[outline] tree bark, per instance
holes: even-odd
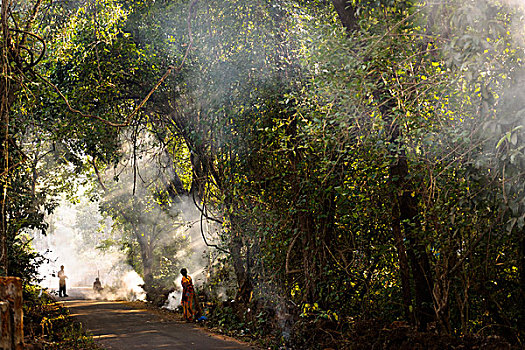
[[[332,4],[333,4],[338,14],[342,24],[348,33],[358,30],[359,28],[356,16],[355,15],[355,9],[352,4],[352,1],[346,0],[332,0]]]
[[[241,230],[237,221],[237,216],[233,213],[228,216],[230,217],[231,239],[229,243],[229,248],[233,265],[237,280],[238,288],[235,300],[238,305],[245,305],[250,302],[253,289],[253,284],[251,276],[250,266],[248,256],[244,256],[242,252],[244,246],[248,251],[249,247],[245,247],[241,234]]]
[[[399,150],[391,152],[394,160],[390,168],[390,180],[393,185],[393,196],[392,227],[399,260],[404,313],[409,321],[414,322],[414,316],[419,329],[426,329],[428,323],[434,319],[432,291],[433,285],[429,259],[424,247],[419,243],[418,230],[418,203],[407,181],[409,170],[405,152],[402,148],[401,134],[397,123],[392,115],[392,111],[395,106],[393,100],[382,104],[380,109],[385,120],[389,121],[390,127],[390,142],[398,146]],[[355,15],[355,9],[348,0],[331,0],[344,27],[348,33],[358,29],[358,24]],[[410,268],[414,282],[415,300],[415,315],[411,313],[410,308],[412,301],[410,277]],[[389,98],[389,94],[379,88],[374,94],[379,99]],[[404,238],[407,239],[408,251],[405,247]]]
[[[418,202],[415,191],[407,180],[409,173],[408,163],[404,151],[400,149],[395,162],[391,167],[391,175],[397,191],[397,200],[399,204],[399,217],[402,223],[408,248],[407,253],[411,268],[414,283],[415,299],[415,317],[418,328],[422,330],[426,330],[428,323],[434,320],[433,297],[433,280],[431,271],[429,258],[424,246],[420,242],[420,237],[418,237],[421,227],[418,217]],[[399,136],[398,126],[395,125],[392,135],[392,142],[399,145],[398,134]]]
[[[394,196],[393,200],[392,219],[392,227],[397,253],[398,251],[398,257],[400,272],[401,284],[403,299],[403,308],[406,320],[413,324],[415,320],[413,312],[411,311],[412,299],[412,295],[410,283],[410,269],[406,252],[403,233],[402,233],[398,199]]]
[[[406,248],[402,241],[406,238],[407,255],[412,274],[415,296],[415,322],[420,330],[426,330],[428,323],[434,320],[433,295],[433,281],[429,258],[424,247],[420,242],[421,226],[418,217],[419,212],[418,203],[418,198],[412,184],[408,181],[409,169],[407,157],[403,147],[402,135],[397,122],[393,115],[394,101],[389,94],[379,90],[375,92],[378,99],[391,98],[381,105],[380,110],[383,117],[390,125],[390,144],[397,146],[391,152],[393,160],[390,169],[390,180],[393,186],[393,201],[399,210],[399,217],[396,212],[392,219],[392,225],[394,238],[397,243],[402,277],[402,285],[404,301],[404,308],[406,312],[410,286],[406,282],[407,268],[405,258],[401,252]],[[400,233],[400,228],[403,228],[404,234]],[[409,321],[413,320],[410,316]]]
[[[519,243],[519,267],[520,271],[519,278],[519,288],[520,294],[519,298],[521,307],[520,308],[520,313],[518,319],[518,332],[522,338],[525,334],[525,232],[522,231],[521,236]]]
[[[7,254],[7,202],[9,174],[9,151],[8,144],[9,120],[6,100],[6,88],[4,78],[3,76],[0,85],[0,93],[2,94],[2,98],[0,110],[0,157],[1,165],[0,172],[4,173],[0,179],[0,267],[2,275],[7,276],[8,265]]]
[[[152,285],[153,279],[153,256],[151,246],[147,240],[146,236],[142,236],[139,230],[135,230],[135,235],[139,244],[141,251],[141,256],[143,268],[144,281],[146,289]]]
[[[0,67],[1,71],[0,82],[0,96],[1,100],[0,109],[0,157],[1,165],[0,172],[4,174],[0,179],[0,267],[2,275],[7,275],[8,268],[7,249],[7,213],[6,211],[8,191],[9,171],[9,112],[11,103],[10,98],[11,93],[9,76],[10,74],[9,53],[10,49],[10,36],[8,24],[8,13],[10,5],[10,1],[6,0],[2,0],[1,9],[1,15],[0,19],[2,28],[2,39],[0,51],[1,58]]]

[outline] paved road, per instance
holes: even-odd
[[[233,349],[246,350],[255,348],[222,336],[214,335],[195,325],[176,320],[163,319],[162,315],[143,309],[132,307],[129,303],[114,301],[83,300],[70,297],[64,300],[64,305],[69,308],[72,316],[83,324],[84,328],[93,334],[95,341],[107,349],[116,350],[146,349],[150,350],[161,349],[205,349]]]

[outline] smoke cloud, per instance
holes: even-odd
[[[209,269],[215,253],[209,251],[203,237],[210,243],[217,243],[220,226],[207,223],[203,218],[192,197],[183,195],[163,206],[157,203],[176,173],[174,162],[156,143],[149,133],[145,130],[135,141],[135,154],[129,140],[123,135],[122,159],[118,166],[100,172],[99,177],[91,177],[92,184],[103,184],[106,190],[98,192],[99,201],[93,201],[93,189],[80,188],[73,203],[64,197],[53,214],[47,217],[49,228],[46,236],[36,231],[32,234],[34,248],[45,255],[50,261],[39,270],[43,286],[53,292],[58,290],[57,273],[64,264],[67,280],[68,293],[94,299],[145,300],[144,281],[139,275],[142,266],[139,239],[144,236],[155,259],[153,273],[156,280],[164,284],[163,288],[174,290],[166,302],[165,308],[176,309],[180,303],[181,296],[180,269],[185,267],[198,288],[209,279]],[[104,289],[101,293],[94,293],[92,289],[93,283],[98,276]],[[131,219],[135,223],[131,230],[129,224],[123,224]],[[139,267],[138,274],[132,266]],[[130,245],[136,250],[130,253]]]
[[[62,199],[61,204],[52,215],[48,216],[49,229],[46,236],[38,232],[33,232],[33,247],[48,259],[48,263],[41,266],[39,272],[43,287],[55,294],[58,289],[58,279],[57,274],[63,264],[67,278],[66,282],[68,294],[88,298],[95,298],[104,297],[116,300],[144,300],[145,295],[143,290],[140,286],[144,283],[142,279],[126,262],[126,257],[123,252],[115,248],[105,249],[99,249],[101,242],[111,237],[111,220],[103,217],[98,211],[97,204],[84,199],[76,205]],[[103,294],[97,294],[93,292],[92,287],[93,283],[98,276],[105,290]]]

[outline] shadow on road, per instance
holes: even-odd
[[[171,317],[167,319],[151,312],[146,309],[136,308],[126,302],[118,301],[90,300],[83,299],[78,293],[71,293],[69,297],[60,299],[70,311],[72,317],[82,323],[85,329],[91,333],[97,343],[108,349],[120,349],[124,350],[137,349],[227,349],[255,349],[255,347],[249,346],[230,338],[212,334],[193,324],[184,323],[182,320]]]

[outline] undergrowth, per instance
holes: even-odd
[[[71,318],[67,309],[63,307],[51,296],[39,287],[33,286],[26,286],[24,290],[24,333],[27,349],[43,349],[56,350],[60,349],[83,350],[101,350],[101,348],[95,344],[91,336],[87,335],[80,324]]]

